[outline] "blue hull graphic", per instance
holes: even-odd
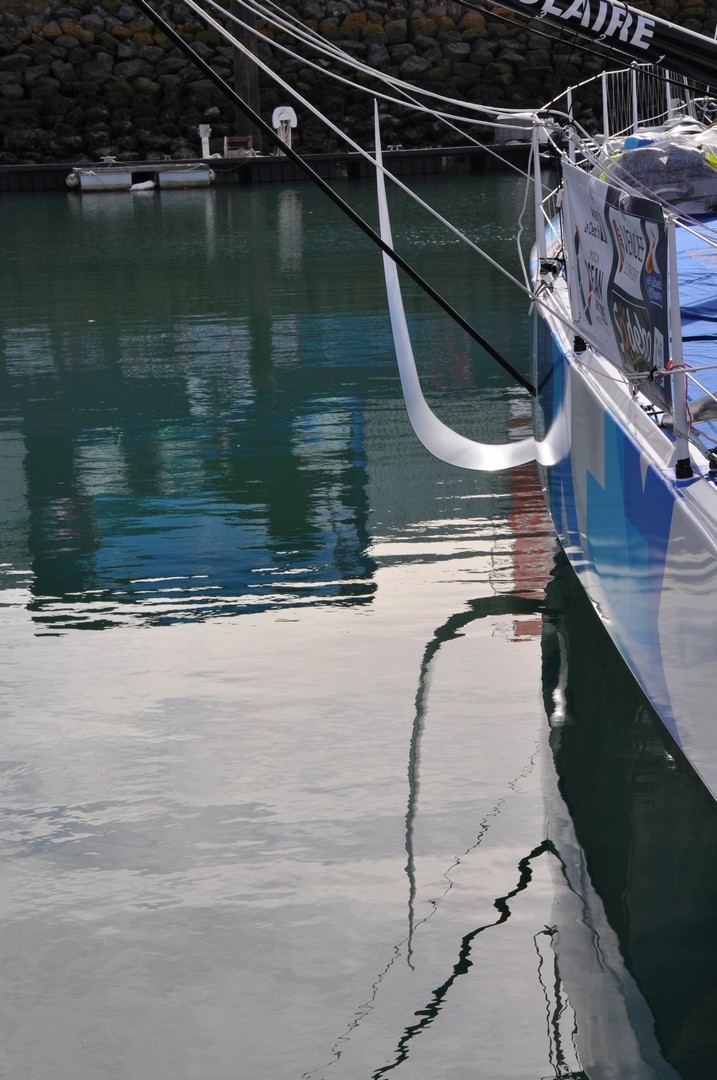
[[[690,482],[676,482],[673,470],[662,466],[660,457],[631,422],[629,411],[624,417],[612,410],[601,393],[599,380],[589,378],[566,346],[564,337],[539,316],[536,320],[535,374],[539,392],[536,408],[536,432],[547,431],[561,411],[569,417],[568,451],[554,464],[540,467],[544,491],[560,542],[626,662],[678,745],[682,748],[714,794],[717,790],[717,734],[712,719],[713,667],[707,642],[714,625],[711,598],[717,585],[715,544],[707,520],[715,494],[714,483],[698,473]],[[655,425],[655,439],[666,439]]]

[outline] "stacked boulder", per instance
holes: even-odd
[[[83,0],[53,0],[39,12],[37,0],[16,0],[0,14],[0,164],[97,161],[109,155],[127,161],[195,158],[201,154],[199,124],[211,124],[211,152],[223,152],[225,136],[238,133],[243,124],[231,102],[130,2],[107,1],[107,9]],[[490,18],[451,0],[406,0],[395,5],[374,0],[285,0],[284,10],[363,62],[415,84],[488,105],[525,107],[540,103],[550,91],[600,69],[596,57],[571,45],[549,46],[545,37],[526,31],[524,21],[498,9]],[[326,67],[346,70],[324,60],[318,69],[280,50],[282,45],[295,50],[294,40],[259,22],[258,54],[294,88],[359,141],[370,141],[372,133],[371,103],[365,95],[326,76]],[[235,51],[184,4],[162,0],[158,9],[203,60],[230,85],[234,81]],[[384,139],[407,148],[455,144],[459,137],[436,121],[394,106],[382,106]],[[339,149],[341,144],[312,114],[300,108],[262,74],[259,91],[262,116],[269,121],[277,104],[293,104],[300,118],[294,145],[304,153]],[[714,18],[701,0],[664,0],[658,5],[640,4],[693,29],[712,33]],[[559,71],[561,86],[553,85]]]

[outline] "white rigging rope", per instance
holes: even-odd
[[[525,177],[525,172],[517,166],[503,158],[494,150],[457,125],[454,121],[495,129],[505,128],[506,124],[495,119],[498,115],[514,121],[516,115],[515,111],[487,107],[443,96],[406,83],[359,61],[325,39],[312,29],[304,26],[292,15],[290,27],[282,17],[269,18],[268,9],[277,7],[270,0],[265,8],[252,0],[237,0],[242,6],[259,15],[273,27],[282,29],[308,44],[318,52],[395,89],[404,96],[399,98],[366,88],[364,92],[375,98],[427,115],[440,118],[448,128],[475,146],[479,146],[502,163]],[[271,40],[272,46],[292,58],[319,72],[325,77],[350,87],[353,92],[364,89],[357,83],[300,55],[278,42]],[[423,105],[414,96],[421,93],[440,101],[476,111],[483,111],[494,119],[477,119],[466,116],[459,116]],[[249,29],[248,25],[232,13],[226,12],[213,0],[204,0],[209,6],[223,13],[234,23],[245,29]]]
[[[400,289],[397,267],[392,259],[384,253],[383,260],[390,318],[403,395],[409,419],[416,435],[429,452],[442,461],[455,466],[478,471],[497,471],[528,463],[536,458],[536,444],[532,437],[507,444],[487,444],[472,440],[456,432],[441,421],[429,407],[423,395],[416,367]],[[377,169],[376,174],[380,229],[381,238],[392,248],[393,243],[386,196],[384,171],[381,165],[381,149],[378,110],[375,106],[375,121]]]
[[[481,148],[502,164],[527,179],[525,171],[502,156],[489,145],[479,140],[453,121],[501,130],[506,124],[495,119],[501,115],[513,127],[516,116],[529,117],[527,113],[470,103],[462,99],[452,99],[404,82],[359,61],[300,22],[298,18],[285,12],[270,0],[264,7],[254,0],[236,0],[244,7],[258,15],[275,28],[284,30],[320,53],[397,90],[403,97],[398,98],[362,87],[352,80],[314,62],[270,38],[271,46],[297,61],[317,71],[325,77],[351,88],[353,92],[362,90],[373,97],[420,113],[440,118],[445,126],[473,145]],[[422,105],[416,99],[415,94],[424,94],[429,97],[491,116],[492,120],[459,116]],[[245,30],[255,30],[234,14],[225,11],[213,0],[203,0]],[[281,14],[270,18],[269,8]]]
[[[410,421],[418,437],[434,456],[453,465],[479,471],[496,471],[524,464],[536,458],[547,465],[565,456],[569,438],[566,410],[561,408],[545,438],[538,444],[533,437],[505,444],[485,444],[466,438],[445,425],[431,410],[422,394],[401,297],[397,265],[384,251],[384,263],[390,315],[403,393]],[[512,283],[533,300],[539,299],[540,305],[547,308],[544,291],[539,298],[528,285],[519,280],[383,166],[378,125],[378,102],[374,101],[376,140],[376,152],[374,157],[333,123],[215,19],[200,7],[196,0],[184,0],[188,7],[199,15],[248,60],[256,66],[375,168],[377,181],[381,238],[393,248],[385,189],[385,176],[389,177],[401,190]],[[251,34],[257,34],[254,27],[233,16],[231,21]],[[355,67],[352,60],[334,48],[325,52]],[[264,9],[243,0],[244,6],[264,14]],[[374,69],[359,65],[374,76],[382,78]],[[204,0],[216,9],[214,0]],[[411,103],[411,107],[424,111],[422,107]],[[400,81],[390,80],[392,85]]]
[[[516,116],[516,110],[490,107],[449,97],[405,82],[385,72],[381,72],[351,56],[303,24],[269,13],[268,8],[252,0],[236,0],[245,8],[258,15],[271,25],[302,41],[324,56],[338,61],[358,72],[374,77],[385,84],[408,94],[410,101],[412,95],[421,95],[436,101],[482,115],[480,120],[462,116],[454,117],[466,123],[476,123],[490,127],[506,126],[495,120],[496,116],[504,116],[508,121]],[[318,70],[323,74],[348,84],[355,90],[362,90],[360,86],[310,61],[274,40],[268,39],[272,47]],[[210,7],[244,29],[256,34],[257,30],[232,13],[228,12],[214,0],[202,0]],[[419,111],[435,115],[443,115],[434,108],[420,105],[413,100],[412,106]],[[211,18],[195,0],[187,0],[188,6],[207,19]],[[406,105],[407,101],[375,94],[398,105]]]
[[[552,465],[565,458],[570,447],[570,386],[568,381],[565,395],[544,438],[538,441],[533,437],[502,444],[488,444],[469,439],[450,428],[435,415],[424,398],[418,375],[402,299],[396,263],[384,252],[383,259],[390,319],[403,395],[409,419],[415,433],[424,446],[438,459],[455,466],[478,471],[500,471],[537,460],[544,465]],[[377,163],[376,178],[381,238],[392,248],[393,244],[385,186],[385,171],[382,166],[378,109],[375,105],[375,139]]]
[[[293,26],[278,16],[271,18],[266,8],[250,0],[236,0],[275,28],[281,29],[307,44],[321,54],[358,72],[372,76],[375,81],[388,85],[404,96],[400,98],[359,86],[356,82],[293,51],[289,47],[269,38],[271,46],[292,59],[318,72],[324,77],[351,88],[352,92],[361,91],[383,101],[426,115],[441,119],[445,126],[473,145],[478,146],[505,165],[526,178],[525,172],[518,166],[504,158],[491,147],[458,126],[456,122],[501,130],[506,124],[494,118],[498,116],[514,121],[517,116],[528,118],[527,113],[488,107],[442,96],[407,83],[360,62],[320,36],[316,31],[304,26],[292,17]],[[481,119],[445,112],[420,104],[413,95],[422,93],[439,101],[482,112],[494,119]],[[242,29],[256,35],[259,31],[232,13],[228,12],[213,0],[203,0],[209,5]],[[208,15],[190,0],[190,6],[208,19]]]

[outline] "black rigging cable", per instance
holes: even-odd
[[[146,0],[134,0],[137,7],[187,56],[202,70],[205,75],[250,121],[324,192],[349,218],[366,235],[471,337],[532,396],[536,395],[536,388],[469,323],[404,259],[388,244],[377,233],[300,155],[280,139],[278,133],[227,84],[191,47],[150,5]]]

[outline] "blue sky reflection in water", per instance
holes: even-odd
[[[543,602],[555,552],[534,475],[474,476],[435,463],[417,444],[405,421],[391,346],[378,256],[309,186],[127,196],[3,197],[1,493],[4,717],[0,741],[3,853],[0,934],[4,1058],[0,1074],[30,1080],[289,1078],[627,1076],[675,1076],[664,1056],[694,1077],[712,1050],[707,1012],[714,813],[690,775],[669,758],[651,717],[561,563]],[[477,438],[501,440],[525,421],[526,398],[411,287],[405,293],[426,392],[442,418]],[[407,255],[524,370],[529,330],[522,299],[398,202],[395,225]],[[503,252],[520,190],[508,177],[424,181],[424,190]],[[558,790],[555,759],[576,821],[597,846],[583,855]],[[374,212],[371,187],[351,182],[342,189],[368,217]],[[642,840],[658,806],[666,843],[656,852]],[[605,677],[586,696],[585,651]],[[701,840],[688,866],[683,850],[697,819]],[[653,959],[663,947],[671,956],[669,986]],[[585,749],[603,728],[610,735],[588,759]],[[680,853],[682,889],[667,891]]]

